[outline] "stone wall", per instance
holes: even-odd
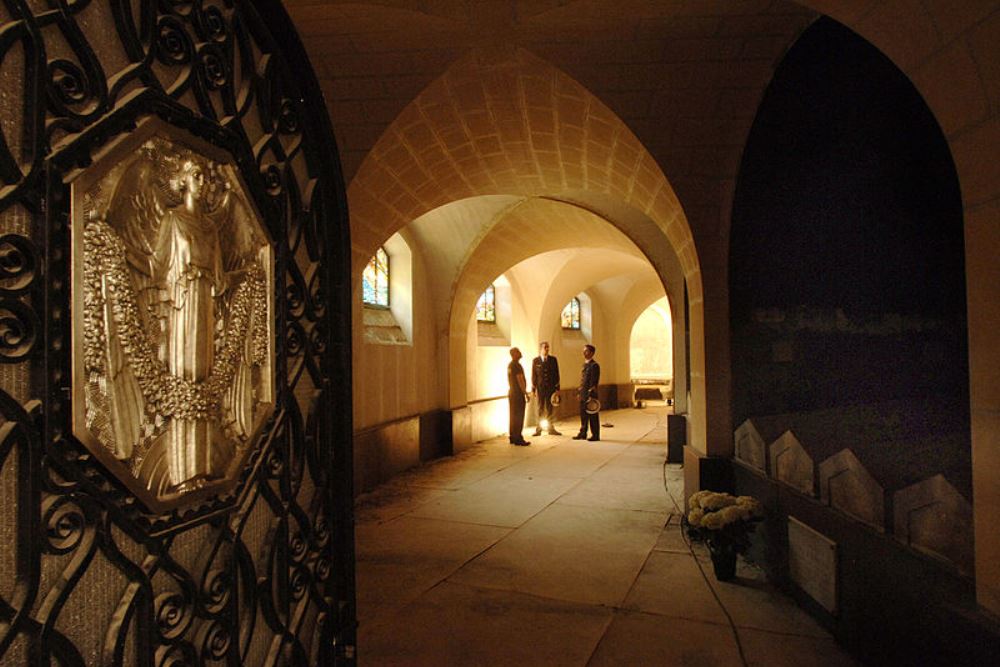
[[[397,474],[420,463],[420,415],[416,415],[357,431],[354,435],[354,487],[356,495],[368,491]]]
[[[402,472],[430,460],[462,451],[482,441],[506,434],[508,427],[508,403],[506,397],[496,397],[475,402],[449,410],[433,410],[378,424],[356,431],[354,435],[354,456],[355,494],[367,492]],[[631,406],[632,384],[600,385],[599,394],[603,411]],[[556,419],[570,422],[562,427],[567,435],[576,429],[579,408],[575,389],[565,389],[560,392],[562,402],[556,409]],[[525,429],[537,424],[536,408],[533,400],[526,411]]]

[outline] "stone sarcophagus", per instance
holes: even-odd
[[[274,254],[270,238],[228,154],[152,117],[87,168],[72,184],[72,237],[74,434],[150,507],[222,490],[240,468],[245,454],[274,405]]]

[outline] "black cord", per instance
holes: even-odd
[[[744,651],[738,629],[730,613],[721,600],[693,549],[693,545],[687,536],[684,528],[687,522],[686,513],[681,510],[676,500],[669,491],[666,474],[668,462],[665,457],[662,469],[664,488],[678,514],[682,517],[679,528],[683,539],[701,574],[717,603],[727,619],[736,643],[741,661],[744,667],[749,667]]]

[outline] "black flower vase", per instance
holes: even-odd
[[[710,547],[709,551],[713,565],[715,577],[719,581],[729,581],[735,578],[737,555],[736,551],[732,548],[720,547]]]

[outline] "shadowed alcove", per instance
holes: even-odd
[[[844,26],[824,17],[804,32],[777,69],[749,134],[733,206],[730,265],[734,427],[738,462],[882,533],[952,573],[971,574],[973,567],[971,448],[969,426],[968,366],[962,205],[955,168],[941,129],[912,83],[882,53]],[[931,595],[966,597],[970,591],[959,576],[947,592],[929,585]],[[852,579],[879,590],[885,585],[874,573],[844,576],[846,587]],[[901,570],[904,555],[882,558],[884,568]],[[775,500],[780,511],[794,513],[795,501]],[[859,553],[877,548],[866,544]]]

